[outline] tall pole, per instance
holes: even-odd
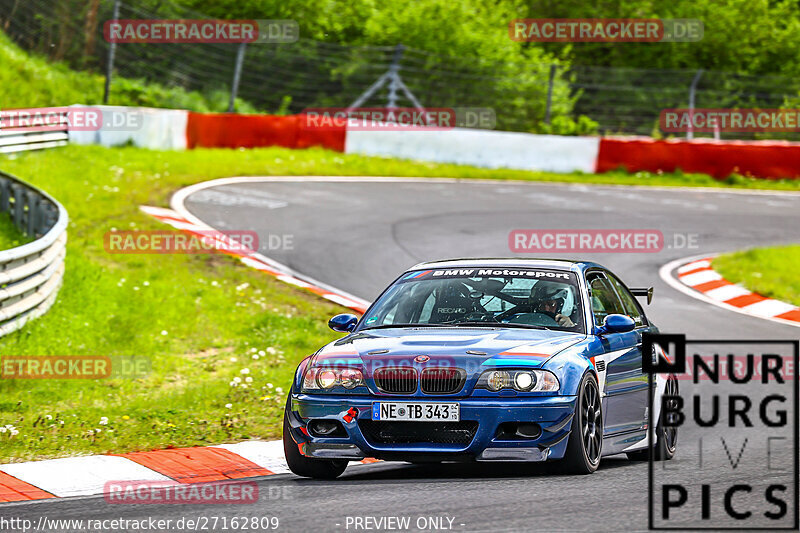
[[[237,50],[236,60],[234,74],[233,78],[229,104],[228,108],[228,112],[231,113],[234,111],[235,100],[238,92],[241,76],[241,74],[246,46],[246,42],[241,42]]]
[[[695,106],[696,87],[702,75],[703,71],[701,68],[696,73],[691,83],[689,91],[689,115],[690,123],[687,132],[686,136],[687,140],[693,140],[693,117]]]
[[[401,44],[398,44],[395,48],[393,59],[388,72],[390,81],[389,82],[389,89],[387,105],[388,108],[397,108],[397,90],[400,86],[398,73],[400,68],[400,62],[402,58],[405,47]]]
[[[111,42],[109,47],[106,68],[105,84],[104,89],[103,104],[108,104],[110,93],[110,88],[113,66],[117,42]],[[114,4],[112,19],[115,21],[119,19],[120,0],[116,0]]]
[[[554,63],[550,68],[547,95],[545,114],[544,123],[549,125],[551,120],[551,115],[552,95],[555,75],[557,67]]]

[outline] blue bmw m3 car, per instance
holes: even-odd
[[[677,429],[662,423],[661,396],[678,396],[676,376],[657,374],[652,389],[642,367],[642,333],[657,331],[634,296],[652,297],[652,289],[630,289],[610,271],[596,263],[549,260],[507,259],[462,259],[419,264],[403,274],[388,287],[360,318],[346,313],[330,319],[330,328],[347,334],[299,363],[285,410],[283,440],[287,464],[296,475],[315,478],[336,478],[349,463],[367,458],[415,462],[458,461],[556,461],[564,472],[594,473],[603,456],[626,453],[633,459],[647,458],[651,441],[656,459],[671,459],[676,449]],[[667,359],[668,355],[657,345],[649,357]],[[648,412],[649,394],[654,394],[653,413]]]

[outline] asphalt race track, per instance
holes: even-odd
[[[620,275],[629,286],[655,286],[655,298],[647,314],[665,333],[685,333],[689,339],[797,339],[800,329],[714,307],[671,288],[657,276],[660,266],[679,258],[773,244],[800,242],[800,195],[784,194],[500,182],[444,181],[257,181],[224,185],[192,193],[185,204],[191,213],[220,230],[257,230],[263,254],[302,273],[371,301],[403,270],[421,261],[459,257],[512,257],[507,238],[513,229],[656,229],[664,233],[665,247],[659,253],[591,254],[580,257],[604,264]],[[427,519],[443,517],[443,529],[457,531],[647,531],[648,465],[623,458],[605,458],[597,474],[579,477],[554,475],[543,465],[464,464],[420,465],[392,463],[352,466],[338,481],[322,482],[281,475],[260,479],[260,503],[241,506],[107,505],[101,497],[66,499],[13,505],[14,515],[35,519],[44,514],[52,518],[172,518],[207,516],[278,516],[282,531],[356,531],[388,529],[366,521],[358,529],[354,517],[410,517],[411,531],[436,529]],[[764,443],[753,437],[736,469],[726,465],[726,451],[719,445],[704,450],[703,475],[722,485],[748,480],[755,485],[771,478],[763,465]],[[698,471],[698,452],[695,435],[689,430],[679,435],[678,454],[669,465],[683,478]],[[292,235],[292,249],[271,249],[269,235]],[[757,512],[767,509],[759,493],[752,503]],[[697,241],[693,248],[675,246],[688,237]],[[794,494],[791,486],[787,496],[791,513]],[[575,254],[545,254],[551,257],[574,258]],[[713,514],[723,505],[715,494]],[[734,456],[742,444],[736,441]]]

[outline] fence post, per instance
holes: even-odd
[[[695,106],[696,87],[703,73],[703,69],[698,69],[691,83],[689,90],[689,114],[690,122],[689,127],[687,131],[686,138],[688,140],[693,140],[693,114]]]
[[[105,84],[104,89],[103,104],[108,104],[110,93],[110,86],[116,48],[116,42],[111,42],[109,46],[106,68]],[[116,0],[114,4],[112,18],[115,21],[119,19],[120,0]]]
[[[389,68],[389,76],[390,80],[389,85],[389,89],[387,105],[388,108],[396,108],[397,96],[397,90],[399,86],[398,81],[398,73],[400,68],[400,64],[405,48],[402,44],[396,45],[393,57],[392,62]]]
[[[549,125],[551,120],[551,116],[552,94],[557,65],[553,64],[550,66],[549,77],[546,104],[544,123]]]
[[[235,100],[238,92],[246,47],[246,42],[241,42],[237,50],[235,67],[229,101],[228,112],[233,113],[234,109]]]

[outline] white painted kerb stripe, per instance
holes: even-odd
[[[695,286],[707,282],[722,279],[721,275],[712,270],[705,270],[696,273],[684,275],[679,278],[682,283],[691,286]]]
[[[678,274],[682,274],[699,268],[707,268],[711,266],[711,262],[708,260],[702,260],[700,261],[696,261],[685,265],[677,269]]]
[[[704,292],[708,297],[718,301],[726,301],[736,297],[751,294],[749,290],[737,285],[727,285]]]
[[[757,315],[767,317],[773,317],[796,309],[796,307],[790,304],[780,301],[771,299],[767,299],[741,308],[745,311]]]
[[[60,497],[90,495],[103,493],[105,484],[111,481],[154,481],[175,482],[169,478],[124,457],[99,455],[94,456],[66,458],[23,463],[0,465],[0,470],[21,480]]]

